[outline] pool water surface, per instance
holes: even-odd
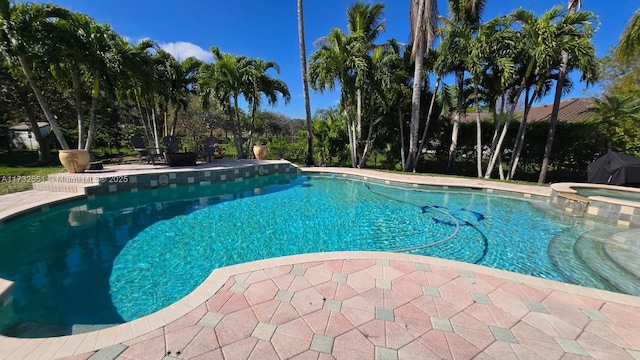
[[[89,330],[96,325],[123,323],[147,315],[171,304],[191,292],[216,268],[261,259],[302,253],[357,250],[396,251],[446,258],[602,289],[620,291],[587,267],[571,247],[583,234],[595,231],[613,233],[620,230],[602,225],[588,225],[578,218],[562,218],[544,201],[496,196],[477,191],[398,188],[342,178],[273,175],[244,181],[199,186],[168,188],[118,194],[52,207],[49,211],[20,217],[6,223],[0,231],[0,277],[14,281],[13,303],[0,328],[4,335],[31,337],[61,335]]]

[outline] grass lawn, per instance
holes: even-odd
[[[23,191],[32,189],[32,183],[37,182],[46,181],[48,174],[64,172],[64,168],[60,164],[56,164],[49,166],[41,166],[37,164],[37,153],[30,151],[0,151],[0,195]],[[57,154],[52,154],[53,158],[57,160]]]

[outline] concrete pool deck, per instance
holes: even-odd
[[[141,319],[93,332],[55,338],[35,339],[0,338],[0,359],[377,359],[515,359],[530,358],[553,359],[640,359],[640,297],[587,288],[460,262],[421,256],[380,252],[337,252],[299,255],[241,264],[217,269],[193,292],[173,305]],[[527,196],[550,196],[551,188],[470,179],[407,175],[355,169],[311,168],[301,170],[331,174],[347,174],[384,181],[428,185],[482,188],[490,192],[511,191]],[[0,197],[0,222],[11,214],[84,195],[47,191],[30,191]],[[177,170],[143,165],[108,168],[109,175],[136,176],[150,172],[160,174]],[[275,164],[280,162],[230,162],[194,166],[193,171],[213,171],[219,168]]]

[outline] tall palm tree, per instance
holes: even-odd
[[[412,165],[417,162],[418,152],[420,145],[418,141],[418,136],[420,117],[420,102],[425,73],[423,65],[424,57],[435,40],[438,15],[437,0],[411,0],[410,11],[410,22],[412,49],[411,58],[414,63],[413,86],[411,101],[412,105],[409,136],[409,148],[406,161],[403,158],[404,164],[404,171],[409,171],[416,168]]]
[[[493,82],[497,83],[500,89],[505,88],[507,83],[513,79],[515,73],[514,54],[513,49],[517,47],[513,31],[508,28],[509,24],[504,18],[500,17],[492,20],[481,26],[476,35],[468,41],[469,49],[467,60],[467,65],[473,90],[473,98],[476,111],[476,161],[478,177],[482,177],[482,146],[480,108],[480,96],[482,80],[494,76]],[[487,99],[490,103],[495,103],[495,99]]]
[[[369,121],[368,128],[358,167],[363,168],[372,150],[373,142],[375,138],[374,125],[378,124],[394,110],[398,112],[400,119],[400,125],[402,125],[401,115],[403,103],[402,99],[407,95],[408,75],[404,58],[401,53],[401,46],[394,38],[372,50],[366,82],[366,88],[367,98],[365,112]]]
[[[195,85],[198,78],[197,73],[204,62],[194,57],[189,57],[181,62],[170,56],[168,63],[170,82],[170,101],[174,107],[174,117],[170,132],[170,136],[175,136],[178,120],[179,110],[187,108],[187,95],[195,93]]]
[[[456,81],[457,101],[456,111],[453,119],[451,141],[447,171],[452,171],[457,151],[458,136],[461,119],[465,111],[466,98],[464,88],[464,75],[467,70],[467,62],[469,55],[469,43],[471,39],[479,30],[481,23],[481,17],[488,0],[448,0],[450,18],[444,19],[446,36],[453,36],[455,40],[451,41],[454,46],[450,48],[444,56],[451,57],[452,66],[451,70],[454,72]]]
[[[562,7],[556,6],[538,18],[533,12],[518,8],[509,15],[508,20],[520,27],[520,42],[514,46],[515,51],[513,55],[514,63],[518,67],[514,86],[509,99],[511,107],[501,129],[499,137],[495,139],[496,145],[492,147],[492,153],[485,174],[485,178],[489,178],[500,155],[507,132],[514,115],[516,107],[522,94],[527,87],[527,83],[533,74],[550,73],[557,65],[560,52],[554,44],[564,28],[558,19],[562,18],[563,12]]]
[[[202,93],[203,106],[206,108],[210,106],[210,100],[213,99],[228,115],[230,122],[234,124],[234,145],[236,149],[238,158],[245,158],[246,154],[244,151],[243,131],[242,120],[240,114],[239,100],[241,95],[247,98],[247,94],[252,90],[248,88],[246,80],[249,74],[252,60],[246,57],[227,53],[222,53],[220,49],[212,46],[211,50],[214,56],[214,63],[204,63],[199,70],[198,81],[199,88]]]
[[[158,77],[158,69],[154,61],[161,51],[156,52],[153,57],[146,51],[153,48],[160,50],[154,42],[148,39],[140,41],[137,45],[128,47],[122,57],[123,62],[121,75],[118,79],[116,97],[118,101],[138,110],[140,116],[140,120],[145,132],[145,139],[148,141],[153,141],[151,148],[156,148],[159,153],[160,146],[160,137],[158,133],[157,118],[156,114],[157,110],[157,100],[164,83],[160,83],[156,81]]]
[[[78,127],[78,141],[77,148],[82,149],[84,145],[85,126],[83,96],[83,89],[85,86],[83,70],[83,63],[94,54],[91,54],[89,42],[91,39],[91,23],[95,21],[86,15],[72,12],[70,20],[58,22],[60,32],[57,34],[62,45],[65,38],[70,42],[72,46],[62,46],[53,54],[58,56],[57,60],[51,63],[51,71],[57,82],[58,87],[63,90],[70,89],[73,94],[73,99],[76,111],[76,115]]]
[[[70,18],[70,12],[62,7],[50,4],[26,3],[19,2],[14,3],[9,0],[0,0],[0,52],[8,61],[10,66],[19,68],[23,73],[54,133],[62,149],[70,149],[56,117],[51,110],[33,65],[36,59],[47,59],[56,45],[52,43],[51,34],[55,34],[56,20]]]
[[[323,38],[322,45],[310,56],[309,73],[309,80],[311,88],[317,91],[334,90],[337,82],[340,86],[340,106],[346,117],[352,167],[357,167],[357,148],[356,127],[354,123],[354,108],[357,78],[355,74],[364,74],[368,65],[362,54],[366,54],[365,44],[356,36],[347,36],[338,28],[333,28],[327,37]]]
[[[312,166],[315,164],[313,150],[313,128],[310,104],[307,71],[306,52],[304,23],[303,0],[297,0],[297,9],[298,31],[299,45],[301,68],[301,72],[303,87],[303,92],[305,104],[305,110],[307,129],[307,142],[308,146],[307,151],[306,166]]]
[[[100,25],[94,22],[90,28],[90,36],[91,40],[88,43],[91,56],[87,57],[85,65],[90,75],[91,84],[90,88],[91,102],[89,116],[89,124],[84,149],[88,151],[90,150],[97,129],[96,118],[97,107],[102,94],[111,94],[115,93],[115,85],[118,79],[121,75],[122,66],[123,62],[122,58],[129,46],[127,41],[121,36],[111,29],[109,25]]]
[[[595,21],[595,14],[588,12],[580,12],[581,0],[569,0],[568,6],[568,13],[560,24],[564,28],[558,35],[560,36],[558,44],[562,60],[558,72],[558,79],[556,85],[554,100],[550,121],[550,125],[545,150],[544,156],[538,181],[541,184],[545,182],[551,155],[556,126],[558,121],[558,116],[562,93],[564,88],[569,62],[569,55],[576,62],[583,65],[583,69],[594,67],[595,61],[595,50],[591,40],[593,35],[592,22]],[[596,73],[595,68],[590,71],[583,71],[583,76],[588,84],[595,81]]]
[[[356,151],[359,155],[364,153],[363,144],[364,140],[363,125],[363,104],[370,95],[370,89],[367,83],[372,75],[371,64],[371,52],[376,46],[374,43],[385,28],[385,22],[382,18],[385,5],[380,2],[372,4],[366,4],[360,0],[349,6],[347,10],[347,21],[348,35],[352,41],[356,46],[352,48],[352,55],[361,59],[367,65],[362,67],[355,72],[356,102],[356,122],[354,130],[355,145],[357,149]],[[360,156],[359,167],[364,164],[363,160],[364,156]]]
[[[630,19],[623,32],[620,37],[620,39],[615,51],[615,56],[618,61],[624,64],[627,64],[633,60],[637,59],[638,55],[640,55],[640,7]]]
[[[266,72],[272,69],[277,73],[281,72],[278,64],[272,61],[265,61],[259,58],[251,59],[251,62],[247,74],[244,80],[249,83],[247,84],[248,90],[244,95],[250,107],[251,118],[251,122],[249,126],[249,133],[246,153],[249,153],[252,146],[252,135],[254,128],[256,113],[260,107],[262,102],[262,95],[266,97],[268,104],[272,106],[277,103],[279,93],[287,104],[290,100],[290,94],[286,83],[279,79],[271,76]]]

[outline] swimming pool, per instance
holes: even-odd
[[[301,253],[349,250],[403,251],[463,261],[607,290],[622,291],[593,270],[583,259],[590,254],[591,240],[584,234],[596,232],[605,237],[621,230],[603,225],[588,225],[576,218],[559,218],[545,202],[494,196],[478,191],[447,190],[432,188],[406,189],[342,178],[279,175],[205,186],[187,186],[117,194],[53,207],[47,212],[20,217],[6,223],[0,231],[0,277],[16,281],[10,318],[0,325],[3,334],[15,336],[51,336],[94,329],[94,325],[123,323],[161,309],[188,294],[215,268],[265,258]]]

